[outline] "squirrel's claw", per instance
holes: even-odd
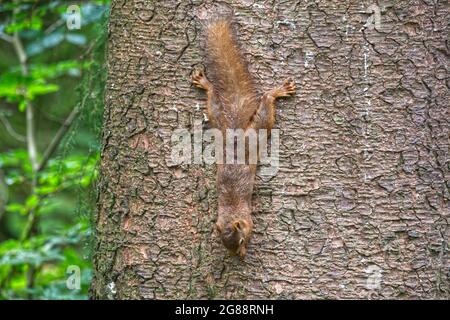
[[[269,95],[276,99],[277,98],[284,97],[288,97],[295,94],[296,90],[295,82],[290,78],[286,79],[288,80],[285,80],[282,86],[276,88],[269,92]]]
[[[206,90],[208,90],[210,86],[210,83],[202,70],[194,70],[191,77],[192,83],[197,87]]]
[[[281,95],[279,96],[286,97],[295,94],[296,90],[295,82],[290,78],[288,78],[284,83],[282,87],[281,88],[280,93]]]

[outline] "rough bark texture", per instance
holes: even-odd
[[[267,182],[258,177],[253,201],[255,232],[245,261],[228,257],[213,230],[216,214],[215,167],[203,165],[171,166],[168,160],[171,150],[170,135],[178,127],[191,128],[195,119],[202,119],[206,95],[191,86],[189,76],[194,67],[204,61],[196,13],[205,13],[202,1],[130,1],[118,0],[112,2],[108,56],[109,77],[105,99],[104,134],[96,229],[95,274],[92,290],[93,298],[395,298],[450,298],[449,219],[449,46],[448,33],[449,9],[447,1],[395,1],[378,4],[381,14],[380,31],[363,25],[375,15],[367,13],[372,1],[229,1],[235,10],[241,45],[260,90],[267,89],[289,76],[294,77],[300,90],[295,98],[279,103],[276,128],[280,128],[280,167],[277,175]]]

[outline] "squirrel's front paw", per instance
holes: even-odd
[[[292,79],[288,78],[288,79],[284,81],[283,85],[274,89],[269,92],[269,95],[276,99],[277,98],[284,97],[288,97],[295,94],[296,88],[295,83]]]
[[[295,94],[296,90],[295,82],[291,79],[290,78],[286,80],[285,81],[283,85],[280,89],[279,92],[279,96],[282,97],[287,97]]]
[[[210,84],[203,71],[201,70],[194,70],[191,77],[192,81],[193,84],[197,87],[203,89],[208,90],[210,86]]]

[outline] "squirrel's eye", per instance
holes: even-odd
[[[239,245],[242,245],[244,243],[244,239],[242,237],[239,242]]]

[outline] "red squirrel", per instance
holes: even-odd
[[[192,74],[192,83],[197,87],[205,90],[207,95],[207,113],[211,126],[220,130],[224,135],[227,129],[241,129],[245,132],[251,128],[257,131],[261,129],[271,130],[275,121],[275,99],[282,97],[287,97],[295,94],[295,85],[293,81],[288,79],[280,86],[266,92],[262,96],[258,96],[253,79],[249,72],[236,40],[232,27],[231,17],[215,19],[206,24],[206,70],[208,78],[202,70],[195,70]],[[253,230],[252,209],[251,201],[256,172],[256,164],[225,164],[217,164],[218,218],[216,224],[222,243],[232,255],[237,255],[243,258]]]

